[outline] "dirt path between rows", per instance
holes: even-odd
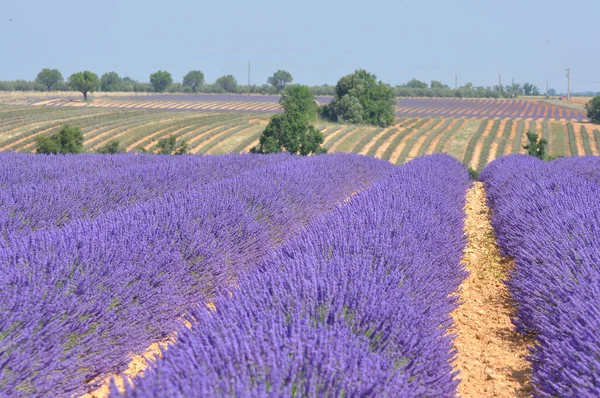
[[[490,211],[486,204],[485,193],[482,183],[476,182],[467,194],[465,229],[469,240],[463,256],[463,263],[469,275],[460,287],[459,296],[462,303],[452,314],[457,334],[455,345],[458,353],[455,364],[460,371],[458,392],[460,397],[531,397],[532,387],[529,381],[531,366],[525,357],[533,340],[517,333],[510,319],[515,309],[504,281],[513,265],[512,260],[501,257],[491,224]]]

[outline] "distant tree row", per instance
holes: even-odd
[[[236,93],[277,94],[282,92],[286,85],[293,82],[293,76],[287,71],[279,70],[267,79],[267,85],[240,86],[233,75],[225,75],[220,77],[212,84],[206,84],[204,73],[199,70],[192,70],[185,75],[181,83],[175,82],[169,72],[160,70],[150,75],[150,83],[139,82],[128,77],[121,77],[117,72],[108,72],[99,77],[94,72],[86,71],[73,74],[65,81],[61,72],[56,69],[44,69],[38,73],[35,80],[30,82],[25,80],[9,81],[0,81],[0,91],[64,91],[73,90],[81,92],[87,100],[87,93],[96,91],[111,92],[150,92],[195,93],[199,92],[210,93]]]
[[[149,82],[140,82],[128,77],[121,77],[115,72],[108,72],[99,77],[99,84],[94,86],[89,92],[97,91],[110,92],[159,92],[182,93],[227,93],[250,94],[280,94],[293,80],[292,74],[280,69],[267,79],[266,85],[240,85],[232,74],[219,77],[213,84],[206,83],[204,73],[199,70],[192,70],[184,76],[182,82],[175,82],[169,72],[160,70],[150,75]],[[454,98],[513,98],[524,95],[531,96],[541,95],[539,88],[530,83],[520,84],[516,83],[504,86],[475,86],[471,83],[467,83],[458,88],[452,88],[436,79],[428,83],[416,79],[412,79],[406,83],[392,88],[392,94],[397,97],[431,97]],[[80,91],[71,84],[71,77],[65,82],[62,75],[57,69],[43,69],[37,76],[34,81],[19,80],[10,82],[0,82],[0,91],[66,91],[70,89]],[[313,95],[337,96],[336,86],[324,85],[308,87]],[[550,89],[547,94],[551,96],[556,95],[556,90]]]
[[[416,79],[412,79],[405,84],[397,86],[392,89],[395,96],[400,97],[435,97],[458,98],[513,98],[524,95],[529,96],[536,96],[541,95],[539,88],[530,83],[521,84],[515,83],[504,86],[475,86],[469,82],[458,88],[453,89],[439,81],[432,81],[429,85],[425,82]],[[552,89],[548,94],[555,95],[556,91]]]

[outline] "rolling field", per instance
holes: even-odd
[[[89,108],[192,110],[218,112],[273,113],[282,111],[278,103],[279,96],[262,96],[223,94],[218,95],[208,94],[155,94],[133,95],[129,93],[97,93],[91,102],[82,102],[77,93],[51,95],[42,93],[8,94],[0,94],[0,103],[54,107],[75,106]],[[544,101],[521,99],[512,100],[480,99],[399,98],[397,102],[396,115],[401,116],[436,117],[531,118],[535,119],[580,121],[586,119],[586,113],[578,108],[566,108]],[[322,105],[331,101],[331,97],[322,96],[315,99]]]
[[[547,139],[549,154],[562,156],[575,155],[600,155],[600,126],[582,122],[528,118],[437,116],[400,116],[390,128],[348,125],[320,122],[315,125],[325,134],[324,146],[331,152],[347,152],[370,155],[387,160],[394,164],[401,164],[423,154],[443,152],[448,153],[477,170],[481,170],[487,163],[503,155],[526,152],[523,148],[527,141],[526,132],[533,131]],[[0,151],[30,152],[34,150],[36,136],[57,131],[65,123],[82,128],[86,150],[93,151],[116,138],[127,151],[152,150],[160,138],[172,135],[188,140],[191,153],[216,154],[246,152],[255,145],[268,121],[269,114],[230,112],[173,111],[157,109],[116,109],[112,108],[24,106],[0,105]]]

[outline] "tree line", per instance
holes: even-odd
[[[18,80],[14,81],[0,81],[0,91],[66,91],[70,90],[81,91],[87,100],[87,93],[96,91],[111,92],[225,93],[250,94],[280,94],[287,84],[291,84],[293,80],[291,73],[281,70],[274,72],[263,85],[240,85],[233,75],[223,75],[210,84],[206,82],[204,73],[199,70],[189,71],[180,82],[175,82],[170,72],[160,70],[150,75],[149,82],[141,82],[126,76],[122,78],[117,72],[107,72],[100,76],[89,71],[75,73],[65,80],[58,69],[42,69],[33,81]],[[442,82],[434,80],[429,84],[414,78],[406,83],[391,88],[394,96],[401,97],[481,98],[513,98],[524,95],[529,96],[541,95],[539,88],[530,83],[521,84],[517,83],[504,86],[475,86],[469,82],[457,88],[452,88]],[[309,87],[312,95],[336,96],[336,86],[322,85]],[[556,90],[550,88],[548,95],[556,95]]]

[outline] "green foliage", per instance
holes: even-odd
[[[117,139],[115,139],[110,141],[106,144],[98,149],[96,153],[103,154],[115,154],[124,152],[124,150],[120,145],[120,141]]]
[[[183,79],[183,88],[189,87],[194,92],[198,92],[200,87],[205,83],[205,77],[203,72],[198,70],[192,70],[185,75]]]
[[[237,81],[233,75],[226,75],[220,77],[216,80],[215,85],[225,92],[228,92],[233,93],[237,91],[237,87],[238,85]]]
[[[441,81],[432,80],[430,84],[430,88],[433,90],[445,90],[450,89],[450,87],[440,82]]]
[[[557,93],[555,89],[554,88],[550,88],[548,91],[548,95],[551,96],[555,96]]]
[[[535,96],[540,95],[540,91],[539,91],[538,87],[530,83],[525,83],[523,86],[523,91],[524,95],[529,96],[531,95]]]
[[[542,138],[540,140],[538,134],[531,132],[527,132],[528,144],[522,147],[528,152],[528,155],[536,157],[543,160],[546,158],[546,153],[547,141]]]
[[[474,181],[477,181],[478,179],[479,174],[477,170],[475,170],[471,167],[468,167],[468,170],[469,174]]]
[[[160,70],[150,75],[150,82],[155,92],[162,92],[166,91],[169,86],[174,82],[170,73],[166,71]]]
[[[293,77],[289,72],[281,70],[277,70],[272,76],[267,79],[267,83],[271,85],[275,88],[278,93],[282,91],[286,86],[288,84],[293,82]]]
[[[403,86],[405,87],[419,89],[424,89],[428,88],[428,87],[427,83],[420,81],[414,78],[412,79]],[[433,87],[433,81],[432,83],[432,89]]]
[[[307,121],[312,121],[316,120],[318,108],[318,106],[312,93],[309,87],[301,85],[291,85],[286,87],[280,98],[279,102],[285,113],[292,114],[300,114],[306,117]]]
[[[600,123],[600,96],[595,96],[594,98],[589,101],[586,105],[587,115],[591,122],[596,123]]]
[[[356,124],[360,124],[364,123],[364,109],[359,99],[356,97],[349,95],[345,95],[339,99],[339,100],[332,104],[331,108],[333,112],[336,116],[338,122],[343,123]]]
[[[184,139],[179,141],[178,141],[176,136],[172,135],[165,138],[160,139],[157,144],[157,154],[171,155],[173,154],[178,155],[188,154],[188,141]]]
[[[38,83],[45,86],[49,92],[53,87],[58,83],[63,81],[63,77],[60,71],[56,69],[50,69],[46,68],[41,70],[37,76],[35,80]]]
[[[290,153],[304,155],[326,153],[326,149],[320,146],[324,141],[324,135],[309,123],[305,116],[295,113],[285,113],[273,116],[259,140],[259,145],[251,150],[252,153],[278,153],[285,150]]]
[[[394,123],[396,100],[389,85],[380,81],[376,82],[376,76],[364,70],[358,70],[354,73],[343,77],[337,82],[334,99],[327,107],[325,111],[326,115],[335,121],[354,121],[361,120],[367,124],[378,125],[382,127],[386,127]],[[356,100],[349,98],[344,98],[345,96],[354,97]]]
[[[100,83],[101,91],[106,92],[114,92],[121,91],[121,79],[119,75],[115,72],[107,72],[102,75],[100,79]]]
[[[83,134],[79,128],[68,126],[70,125],[64,125],[58,133],[39,137],[36,139],[37,143],[36,150],[37,154],[56,154],[79,153],[83,152],[83,143],[84,139]]]
[[[81,92],[84,96],[84,100],[87,100],[87,96],[89,92],[93,92],[97,90],[100,86],[100,82],[98,77],[95,73],[88,71],[79,72],[72,74],[69,78],[69,87],[73,90]]]

